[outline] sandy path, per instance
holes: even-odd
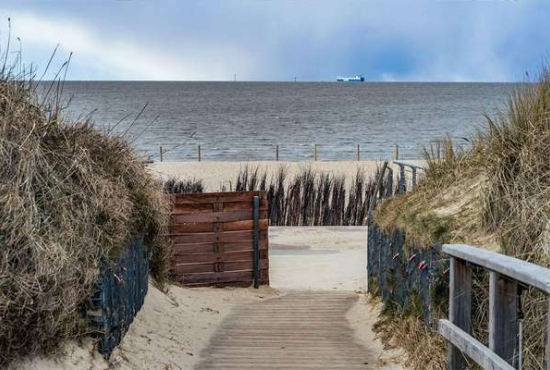
[[[213,370],[217,369],[236,370],[254,369],[269,370],[336,369],[388,369],[393,368],[379,361],[379,355],[374,347],[358,341],[348,320],[346,314],[359,298],[355,293],[331,292],[309,292],[291,293],[285,296],[239,307],[227,317],[212,338],[209,345],[203,352],[203,359],[195,369],[200,370]]]
[[[270,283],[273,288],[287,290],[339,290],[364,292],[366,285],[366,227],[270,227]]]
[[[106,360],[94,350],[92,343],[88,340],[83,343],[68,343],[62,353],[47,357],[39,356],[12,366],[9,370],[190,370],[197,363],[201,349],[208,343],[210,337],[219,326],[220,322],[238,305],[245,305],[280,295],[276,291],[268,287],[262,287],[258,290],[251,288],[199,288],[189,289],[172,286],[166,295],[151,285],[143,307],[137,315],[120,347],[113,352],[110,361]]]
[[[379,308],[368,304],[364,294],[366,274],[366,227],[271,227],[270,232],[270,285],[281,292],[282,296],[235,307],[222,323],[211,339],[208,346],[201,352],[201,362],[196,366],[195,370],[236,369],[287,370],[314,369],[371,369],[402,370],[400,351],[387,351],[371,330],[378,316]]]
[[[151,286],[143,307],[120,346],[108,362],[95,352],[90,341],[68,344],[63,354],[47,357],[36,357],[11,368],[22,370],[191,370],[203,359],[202,365],[212,364],[212,359],[223,355],[222,351],[210,354],[202,349],[216,344],[216,331],[229,330],[227,324],[236,321],[230,318],[245,312],[245,318],[258,321],[269,311],[272,315],[282,305],[288,308],[273,324],[265,327],[270,330],[268,337],[281,339],[285,334],[277,329],[277,324],[300,313],[300,321],[311,318],[308,325],[294,338],[307,350],[314,351],[308,338],[317,325],[323,327],[321,345],[331,345],[335,369],[372,369],[399,370],[400,352],[386,351],[371,329],[378,318],[379,307],[368,304],[363,292],[365,285],[366,231],[365,227],[270,227],[270,269],[272,288],[264,287],[258,290],[250,288],[197,288],[191,289],[172,286],[168,295]],[[349,361],[364,360],[363,367],[350,367],[335,349],[343,347],[351,349]],[[300,360],[295,352],[292,358],[298,363],[306,363],[311,359],[314,369],[331,369],[322,366],[306,355]],[[338,326],[340,334],[336,339],[331,333],[331,322]],[[289,334],[295,325],[289,322],[287,326]],[[256,308],[260,316],[253,318]],[[301,369],[294,366],[285,369]],[[232,354],[233,362],[238,355]]]

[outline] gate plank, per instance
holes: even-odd
[[[225,242],[221,243],[198,243],[186,244],[174,245],[174,255],[179,256],[191,254],[199,254],[218,253],[216,248],[216,244],[218,245],[219,249],[224,251],[225,253],[234,252],[238,252],[253,251],[252,246],[247,242]],[[267,239],[261,243],[261,250],[268,250],[268,243]]]
[[[248,251],[241,252],[221,253],[197,254],[182,255],[178,255],[173,258],[174,263],[176,264],[187,263],[185,264],[194,263],[222,262],[241,261],[253,261],[254,254],[252,250]],[[260,250],[260,259],[268,259],[268,250]]]
[[[250,285],[252,284],[253,275],[253,271],[252,270],[248,271],[226,272],[208,273],[187,274],[183,276],[178,276],[177,279],[178,280],[186,285],[208,285],[224,283],[246,283]],[[261,278],[265,279],[267,270],[262,270],[263,277]]]
[[[214,206],[219,205],[220,211],[225,211],[248,210],[252,210],[253,206],[249,200],[245,201],[218,202],[202,203],[193,203],[177,204],[173,205],[172,214],[183,214],[206,213],[210,212],[215,211]],[[267,199],[263,199],[260,205],[260,210],[268,210],[268,204]]]
[[[181,223],[215,222],[221,222],[242,221],[251,220],[253,216],[252,210],[240,211],[218,212],[207,213],[203,213],[183,214],[182,215],[174,214],[171,217],[171,221],[176,224]],[[267,211],[260,211],[260,219],[267,219]]]
[[[253,236],[253,231],[230,231],[232,232],[208,233],[198,233],[176,234],[171,236],[171,238],[175,244],[199,243],[218,242],[237,242],[248,241],[252,242]],[[265,240],[266,237],[266,232],[262,231],[260,237]]]
[[[214,223],[187,223],[185,224],[174,224],[170,226],[171,231],[170,235],[173,235],[189,233],[193,233],[214,232]],[[221,223],[221,231],[242,231],[253,230],[253,224],[252,220],[241,221],[227,222]],[[264,219],[260,220],[259,227],[260,230],[268,230],[268,219]]]
[[[259,195],[263,198],[267,198],[266,197],[265,193],[255,192],[222,192],[218,193],[204,193],[182,194],[172,194],[172,203],[177,205],[180,204],[205,203],[227,202],[246,201],[251,201],[253,197]]]

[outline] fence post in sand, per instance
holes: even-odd
[[[197,153],[198,157],[196,158],[198,158],[198,162],[201,162],[201,147],[202,146],[198,145],[198,149]]]
[[[276,160],[278,163],[279,159],[279,145],[276,145]]]
[[[362,160],[360,158],[360,145],[357,145],[356,158],[357,162],[358,161]]]
[[[396,143],[395,150],[395,160],[398,160],[399,158],[399,148],[397,144]]]
[[[318,159],[318,151],[317,144],[314,144],[314,161],[316,162]]]
[[[163,150],[162,146],[159,147],[160,151],[160,162],[163,162]]]
[[[260,196],[254,196],[253,199],[253,266],[254,288],[258,289],[260,282],[260,246],[259,229],[260,207]]]

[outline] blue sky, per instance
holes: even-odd
[[[550,56],[550,2],[529,0],[508,1],[348,0],[63,0],[2,0],[0,7],[0,39],[4,46],[7,35],[7,18],[11,16],[13,37],[21,37],[24,60],[44,67],[56,45],[61,44],[56,60],[56,67],[73,51],[73,58],[67,79],[86,80],[232,80],[235,73],[240,80],[332,80],[339,75],[364,74],[370,81],[523,81],[526,72],[535,73],[542,61]],[[55,66],[48,72],[51,77],[55,70]]]

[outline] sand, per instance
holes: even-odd
[[[330,290],[351,291],[361,293],[366,291],[366,227],[270,227],[269,231],[270,245],[270,264],[271,286],[276,289],[289,290]]]
[[[42,357],[34,358],[23,363],[12,366],[10,370],[140,370],[169,370],[192,369],[199,358],[200,351],[207,343],[212,334],[233,307],[279,295],[275,290],[266,287],[256,290],[249,288],[202,288],[190,289],[173,286],[167,295],[151,285],[146,297],[144,305],[124,338],[121,346],[113,352],[111,359],[107,361],[93,349],[91,342],[68,344],[63,353],[46,358]]]

